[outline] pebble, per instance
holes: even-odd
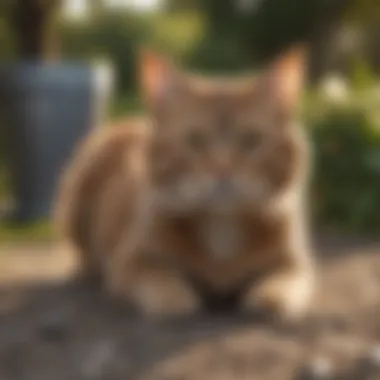
[[[68,319],[65,313],[57,312],[48,315],[43,318],[40,322],[37,328],[39,334],[43,339],[48,341],[55,342],[63,340],[67,334],[68,330]]]
[[[321,357],[317,357],[310,362],[306,367],[302,368],[296,379],[299,380],[322,380],[331,379],[333,376],[333,368],[332,364],[328,359]]]
[[[370,363],[380,371],[380,344],[377,344],[369,350],[368,355],[368,359]]]
[[[96,380],[103,378],[107,368],[108,363],[111,361],[115,353],[115,347],[113,343],[108,341],[106,341],[97,344],[90,352],[84,360],[82,367],[82,373],[86,379]]]
[[[369,376],[380,375],[380,345],[375,345],[368,350],[359,360],[357,367],[357,372],[360,373],[360,378],[363,378],[363,380]]]

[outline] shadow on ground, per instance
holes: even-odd
[[[92,379],[119,380],[123,379],[150,380],[221,380],[228,379],[281,380],[312,379],[310,371],[329,372],[333,379],[362,380],[380,378],[380,351],[377,345],[380,339],[380,249],[367,241],[330,238],[318,241],[320,284],[310,315],[305,321],[296,326],[286,326],[237,315],[200,315],[186,320],[161,323],[142,320],[126,307],[114,303],[98,290],[71,280],[55,281],[51,279],[40,282],[0,283],[0,379],[13,380],[83,380]]]

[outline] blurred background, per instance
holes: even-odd
[[[16,201],[20,210],[4,219],[16,222],[33,222],[48,215],[56,176],[76,142],[96,123],[89,113],[97,112],[100,120],[119,118],[142,109],[136,82],[136,57],[141,44],[153,46],[180,61],[186,68],[204,73],[218,73],[234,74],[264,65],[293,43],[306,42],[310,45],[309,76],[304,98],[303,117],[315,147],[316,161],[312,193],[312,203],[316,223],[326,228],[367,233],[379,231],[380,223],[380,5],[377,0],[315,0],[306,2],[302,0],[69,0],[32,1],[3,0],[0,5],[0,57],[3,67],[0,82],[2,97],[2,130],[0,164],[0,206],[7,211]],[[83,82],[85,75],[94,76],[95,67],[100,68],[95,76],[103,82],[95,102],[92,78],[80,86],[76,78]],[[66,90],[66,98],[57,96],[66,85],[57,82],[76,81],[71,90],[73,94],[82,91],[82,96],[75,99]],[[53,62],[61,68],[50,74],[43,73]],[[40,74],[44,79],[26,83]],[[67,119],[67,115],[77,112],[77,117]],[[56,164],[45,168],[47,160]],[[45,107],[38,116],[32,114]],[[61,114],[55,107],[61,106]]]
[[[379,253],[380,207],[380,0],[0,0],[0,379],[14,380],[187,379],[202,380],[241,379],[274,380],[325,378],[360,380],[380,378],[380,257]],[[308,43],[310,58],[301,116],[313,147],[315,158],[310,197],[311,209],[317,237],[315,246],[318,260],[320,282],[310,318],[296,329],[257,328],[251,320],[222,318],[159,326],[142,321],[98,293],[69,281],[73,268],[72,258],[67,249],[56,242],[50,219],[51,208],[59,175],[78,142],[93,129],[144,110],[136,81],[136,59],[141,45],[152,46],[181,62],[185,68],[207,74],[235,74],[264,66],[289,46],[299,42]],[[313,377],[304,367],[314,356],[321,355],[313,367],[318,375]],[[336,362],[339,368],[336,377],[328,376]]]

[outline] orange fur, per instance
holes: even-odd
[[[237,296],[239,304],[246,308],[258,307],[270,308],[284,316],[299,316],[305,311],[312,289],[312,266],[305,229],[303,198],[307,177],[307,145],[296,123],[296,111],[301,83],[302,64],[298,51],[285,56],[263,74],[255,79],[214,81],[186,76],[165,61],[151,53],[146,53],[142,66],[142,81],[151,118],[128,120],[124,125],[111,127],[90,137],[79,150],[63,179],[58,206],[57,219],[66,238],[78,249],[87,273],[102,275],[110,292],[126,297],[147,313],[158,315],[189,312],[199,308],[205,299],[230,298],[231,294]]]

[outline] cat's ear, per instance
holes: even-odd
[[[149,105],[154,106],[160,104],[173,97],[179,78],[179,72],[172,62],[154,51],[146,48],[143,48],[140,53],[140,82],[145,100]]]
[[[307,62],[307,50],[305,46],[297,45],[292,48],[283,54],[270,66],[268,71],[264,75],[264,80],[266,88],[271,99],[290,110],[294,109],[299,104],[301,97],[304,84]]]

